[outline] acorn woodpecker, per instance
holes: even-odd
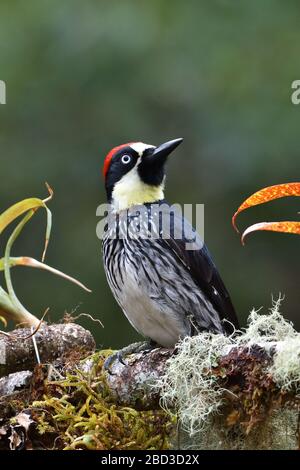
[[[133,327],[154,344],[169,348],[174,347],[180,338],[203,331],[231,334],[238,325],[237,317],[228,292],[203,241],[180,212],[167,203],[164,197],[165,167],[168,155],[184,140],[180,138],[165,143],[157,147],[139,142],[123,144],[112,149],[105,158],[103,172],[109,207],[106,226],[103,238],[103,258],[106,277],[115,298]]]

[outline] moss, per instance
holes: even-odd
[[[63,379],[47,382],[45,392],[41,400],[34,401],[29,407],[36,424],[33,440],[46,442],[48,448],[55,444],[55,448],[68,450],[73,449],[110,450],[117,449],[121,450],[130,449],[168,449],[175,429],[175,420],[167,413],[161,409],[145,411],[138,411],[132,408],[117,405],[110,394],[102,368],[104,360],[111,351],[105,351],[94,354],[90,359],[94,367],[88,373],[78,370],[74,372],[66,372]]]

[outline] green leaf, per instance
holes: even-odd
[[[92,292],[85,285],[76,279],[52,267],[33,258],[29,257],[10,257],[8,261],[10,267],[20,266],[24,266],[41,269],[51,272],[79,286],[88,292]],[[1,258],[0,261],[0,271],[4,270],[5,258]]]
[[[46,205],[46,201],[47,202],[52,199],[53,195],[53,191],[50,186],[46,182],[46,186],[49,192],[49,196],[44,200],[37,198],[31,198],[25,199],[17,203],[10,207],[0,215],[0,234],[14,221],[19,217],[28,211],[31,214],[30,219],[39,208],[43,208],[46,210],[47,218],[47,222],[45,239],[45,243],[42,257],[42,261],[44,261],[50,237],[52,225],[52,216],[51,212]]]
[[[4,271],[4,275],[7,289],[7,293],[0,285],[0,318],[9,318],[18,323],[25,323],[31,326],[37,327],[41,322],[25,308],[16,296],[11,279],[11,268],[15,266],[27,266],[42,269],[51,272],[76,284],[85,290],[91,292],[87,287],[77,280],[67,275],[60,271],[45,264],[44,260],[50,237],[52,222],[52,215],[46,204],[53,197],[53,192],[49,185],[46,183],[49,193],[49,197],[43,200],[36,198],[29,198],[15,204],[0,215],[0,234],[13,222],[19,217],[23,215],[22,219],[14,229],[8,240],[5,250],[4,256],[0,261],[0,271]],[[12,246],[22,231],[24,227],[40,207],[46,209],[47,219],[47,223],[45,239],[45,244],[41,262],[29,257],[10,257]]]

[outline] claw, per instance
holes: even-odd
[[[118,353],[114,353],[107,358],[106,359],[103,366],[104,370],[105,371],[110,375],[114,375],[112,371],[111,372],[111,367],[115,360],[117,359]]]
[[[117,360],[118,358],[119,362],[125,366],[128,364],[124,361],[124,350],[122,349],[118,351],[116,355],[117,355]]]
[[[124,348],[123,348],[109,356],[105,361],[103,367],[105,371],[109,373],[109,375],[114,375],[111,369],[114,362],[119,361],[122,365],[127,366],[129,365],[125,361],[125,357],[134,353],[141,353],[145,354],[149,352],[157,346],[156,344],[151,341],[140,342],[134,343]]]

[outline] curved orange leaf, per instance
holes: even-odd
[[[292,221],[284,221],[280,222],[265,222],[253,224],[244,231],[241,238],[243,246],[245,243],[244,238],[250,233],[261,230],[288,233],[296,234],[300,235],[300,222]]]
[[[244,201],[240,206],[235,213],[232,218],[232,225],[238,233],[239,231],[236,225],[236,218],[239,213],[246,209],[250,207],[268,202],[272,200],[284,197],[293,196],[300,196],[300,182],[296,182],[290,183],[276,185],[264,188],[256,192]]]

